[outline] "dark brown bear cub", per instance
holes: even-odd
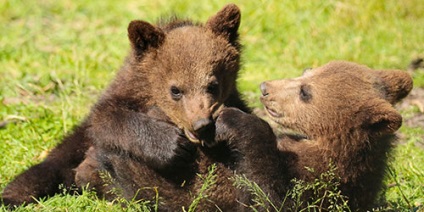
[[[56,193],[60,184],[64,184],[68,187],[75,183],[82,187],[88,184],[96,189],[99,194],[108,197],[114,197],[108,192],[111,186],[117,188],[125,198],[151,199],[155,197],[155,191],[142,188],[157,186],[160,200],[159,210],[180,211],[182,206],[188,207],[203,183],[201,176],[206,176],[209,165],[216,163],[217,182],[207,191],[207,200],[201,202],[197,209],[202,210],[234,210],[240,206],[240,201],[248,204],[249,198],[245,192],[237,191],[229,179],[234,172],[243,174],[263,187],[273,198],[278,199],[270,180],[281,174],[274,168],[278,149],[273,139],[262,141],[261,134],[244,134],[250,139],[239,139],[233,127],[241,127],[237,124],[231,124],[238,115],[250,111],[241,99],[236,87],[236,80],[240,62],[240,45],[238,41],[238,29],[240,21],[240,12],[236,5],[228,5],[208,20],[205,25],[193,23],[189,21],[174,20],[155,26],[143,21],[132,21],[128,28],[128,35],[133,49],[113,82],[93,108],[84,122],[69,136],[49,154],[46,160],[23,173],[6,187],[2,196],[4,203],[10,205],[33,202],[32,197],[38,198]],[[106,172],[111,176],[113,183],[106,187],[100,174]],[[259,121],[262,125],[263,134],[272,137],[272,131],[266,123]],[[258,152],[270,152],[268,160],[255,160]],[[254,116],[245,114],[245,119],[258,119]],[[264,143],[261,145],[250,145],[249,141]],[[262,170],[267,166],[271,170]],[[239,109],[230,109],[225,107],[233,107]]]
[[[283,135],[277,143],[289,168],[285,173],[290,174],[289,178],[296,178],[311,182],[324,172],[328,170],[330,161],[337,167],[336,173],[341,179],[340,187],[342,194],[348,197],[348,203],[352,210],[360,209],[364,211],[371,208],[383,186],[383,179],[387,166],[387,159],[396,137],[394,133],[398,130],[402,123],[402,118],[392,105],[406,97],[412,88],[412,79],[406,72],[395,70],[373,70],[365,66],[343,61],[331,62],[321,67],[306,71],[300,78],[268,81],[261,84],[262,95],[261,100],[272,120],[276,122],[281,130],[290,131],[295,135]],[[313,168],[314,172],[308,171],[305,167]]]

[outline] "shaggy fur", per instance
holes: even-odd
[[[258,119],[241,111],[250,112],[236,89],[236,79],[240,64],[240,46],[237,32],[240,21],[240,12],[236,5],[228,5],[208,20],[206,24],[195,24],[190,21],[172,20],[167,23],[155,26],[143,21],[134,21],[129,24],[128,35],[133,49],[113,82],[93,108],[87,118],[79,127],[48,155],[47,159],[40,164],[32,167],[20,175],[5,188],[2,198],[5,204],[14,205],[33,202],[33,199],[55,194],[58,190],[59,184],[84,186],[89,185],[97,190],[98,194],[110,199],[116,196],[108,191],[115,187],[125,198],[150,199],[155,198],[155,190],[142,188],[158,187],[160,201],[159,210],[179,211],[183,205],[187,208],[199,190],[210,165],[217,163],[217,181],[207,192],[208,198],[200,203],[198,210],[228,210],[243,209],[240,202],[249,204],[249,195],[245,192],[237,191],[229,179],[235,172],[246,175],[250,179],[258,183],[276,201],[279,197],[269,185],[270,179],[280,175],[280,170],[274,169],[275,165],[266,165],[277,157],[277,146],[273,139],[262,141],[261,134],[267,135],[272,138],[272,132],[268,125],[261,120],[263,133],[258,134],[247,133],[241,137],[233,127],[241,127],[234,118],[242,114],[245,119]],[[255,156],[268,152],[270,156],[263,160]],[[107,173],[113,178],[106,182],[101,173]],[[251,145],[251,142],[262,142],[264,145]],[[222,109],[227,107],[234,107],[239,109]]]
[[[395,103],[406,97],[412,88],[412,78],[405,72],[394,70],[373,70],[365,66],[347,62],[340,61],[329,63],[321,67],[306,71],[300,78],[268,81],[261,84],[262,95],[261,100],[272,120],[276,122],[281,130],[288,131],[295,135],[284,134],[278,141],[278,146],[288,167],[287,173],[289,178],[296,178],[311,182],[328,169],[330,161],[337,167],[336,173],[341,179],[340,188],[343,194],[349,198],[349,206],[354,210],[358,209],[363,210],[371,208],[383,186],[383,179],[387,165],[387,160],[396,138],[394,134],[402,124],[402,116],[392,107]],[[308,171],[305,167],[313,168],[314,172]]]

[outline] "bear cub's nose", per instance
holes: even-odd
[[[216,144],[214,141],[215,135],[215,123],[212,118],[203,118],[198,120],[193,123],[193,129],[195,132],[197,138],[202,141],[202,145],[206,145],[206,146],[210,147]]]
[[[268,94],[266,87],[266,82],[262,82],[260,85],[260,89],[262,93],[263,96],[267,96]]]
[[[199,135],[206,131],[211,130],[214,125],[212,119],[208,118],[203,118],[198,120],[193,123],[193,130]]]

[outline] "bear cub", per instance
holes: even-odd
[[[160,210],[178,211],[184,206],[188,207],[203,185],[203,179],[208,173],[209,165],[216,164],[216,181],[204,194],[208,197],[199,203],[197,210],[238,210],[251,203],[248,193],[235,188],[230,178],[236,173],[241,174],[258,183],[274,200],[279,201],[278,190],[274,185],[279,185],[280,169],[275,169],[278,155],[277,146],[274,139],[264,139],[263,134],[268,138],[273,138],[272,129],[263,121],[252,115],[246,114],[251,111],[242,100],[236,88],[236,80],[240,65],[240,55],[241,47],[238,41],[238,29],[240,22],[240,12],[237,6],[231,4],[226,6],[204,24],[194,23],[188,20],[173,19],[168,22],[155,25],[142,21],[132,21],[128,27],[128,35],[131,45],[131,51],[120,71],[83,122],[53,150],[43,162],[30,168],[21,174],[5,188],[2,197],[4,203],[11,206],[34,202],[38,198],[53,195],[59,191],[59,184],[63,184],[68,188],[76,184],[80,187],[87,186],[94,188],[99,195],[108,198],[114,198],[116,194],[109,192],[113,187],[126,199],[154,199],[157,192],[153,189],[145,189],[157,187]],[[255,120],[261,126],[261,130],[252,130],[242,135],[235,129],[244,127],[235,120],[242,114],[241,120]],[[258,154],[270,154],[266,159],[257,159]],[[105,180],[104,174],[112,178]],[[258,141],[262,145],[254,145]]]
[[[412,79],[406,72],[395,70],[373,70],[365,66],[345,61],[335,61],[314,69],[306,70],[302,76],[297,78],[268,81],[262,83],[260,87],[262,93],[261,100],[270,118],[277,123],[278,130],[291,133],[283,133],[278,139],[278,146],[288,169],[284,171],[289,179],[295,178],[311,182],[329,169],[330,162],[336,167],[335,173],[340,179],[340,189],[343,195],[348,197],[348,204],[352,210],[361,210],[371,209],[383,187],[383,180],[387,165],[387,160],[396,139],[395,133],[400,127],[402,123],[402,117],[392,106],[408,95],[413,86]],[[308,171],[305,167],[311,168],[314,172]],[[311,196],[306,195],[306,200]]]

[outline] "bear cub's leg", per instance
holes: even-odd
[[[243,175],[248,179],[258,184],[261,189],[267,194],[271,202],[278,207],[279,207],[283,190],[282,185],[284,185],[281,170],[282,162],[280,158],[280,153],[277,147],[276,138],[270,126],[263,120],[254,115],[245,113],[238,109],[234,108],[225,108],[218,117],[216,121],[216,141],[228,141],[230,148],[240,153],[241,157],[238,161],[237,165],[235,169],[236,173]],[[239,200],[251,206],[253,197],[246,188],[242,188],[238,193]],[[269,210],[270,205],[267,206]]]

